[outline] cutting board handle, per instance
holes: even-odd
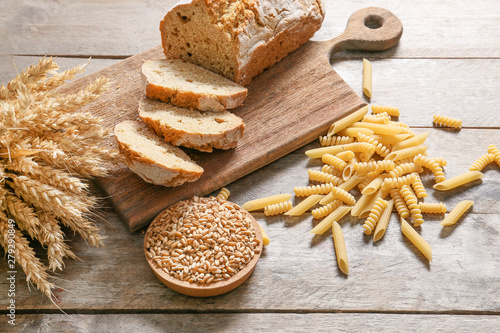
[[[385,9],[377,7],[368,7],[356,11],[349,19],[345,30],[342,34],[326,43],[328,47],[328,60],[335,53],[345,50],[354,50],[377,51],[385,50],[397,44],[401,37],[403,32],[403,26],[400,20],[393,14],[389,11]]]

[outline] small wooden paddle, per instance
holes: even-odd
[[[384,50],[397,44],[402,34],[403,27],[398,18],[385,9],[370,7],[355,12],[350,18],[344,32],[333,40],[319,42],[313,41],[308,42],[270,69],[255,78],[248,86],[249,92],[243,106],[230,110],[243,119],[246,125],[245,133],[235,149],[210,153],[192,152],[193,159],[203,167],[205,172],[198,181],[178,187],[169,188],[148,184],[123,166],[111,170],[109,177],[98,179],[97,184],[105,191],[113,205],[132,231],[136,230],[146,225],[166,207],[180,200],[190,198],[195,195],[203,196],[262,167],[325,134],[331,123],[366,105],[330,66],[330,58],[334,53],[348,49],[371,50]],[[124,60],[102,70],[68,84],[62,89],[69,90],[82,87],[92,79],[100,75],[108,76],[117,83],[113,90],[90,106],[90,111],[103,117],[108,125],[112,126],[124,120],[137,119],[137,102],[144,93],[140,71],[143,61],[163,58],[162,48],[158,47]],[[116,145],[110,140],[110,146]]]

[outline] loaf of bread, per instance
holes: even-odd
[[[249,84],[252,78],[282,59],[288,54],[310,39],[321,26],[325,14],[323,0],[199,0],[187,1],[183,0],[168,13],[160,24],[163,48],[167,58],[181,58],[220,74],[241,85]]]
[[[163,141],[148,128],[146,124],[136,121],[125,121],[116,125],[114,130],[120,152],[124,155],[127,166],[135,173],[147,182],[158,185],[169,186],[178,186],[188,182],[194,182],[201,176],[204,170],[198,165],[181,149]]]
[[[247,89],[225,78],[206,69],[180,59],[163,59],[165,60],[147,61],[142,65],[142,72],[145,83],[145,92],[148,97],[161,100],[165,102],[169,102],[177,106],[188,108],[192,108],[203,111],[221,111],[234,108],[242,104],[247,94]]]
[[[200,111],[185,108],[181,108],[170,104],[144,97],[139,103],[139,115],[144,122],[157,134],[169,142],[176,146],[182,146],[197,149],[201,151],[210,152],[215,148],[220,149],[228,149],[236,147],[238,140],[242,137],[245,126],[242,120],[234,114],[227,111],[220,112]]]

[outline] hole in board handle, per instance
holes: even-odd
[[[384,21],[383,17],[376,15],[368,15],[370,16],[366,17],[364,21],[364,25],[370,29],[377,29],[383,26]]]

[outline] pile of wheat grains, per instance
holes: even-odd
[[[186,201],[181,201],[171,206],[152,224],[150,236],[147,236],[147,254],[164,272],[177,279],[193,283],[206,284],[227,280],[241,270],[250,262],[254,255],[260,252],[260,242],[255,233],[248,213],[235,204],[220,198],[212,197],[195,197]]]

